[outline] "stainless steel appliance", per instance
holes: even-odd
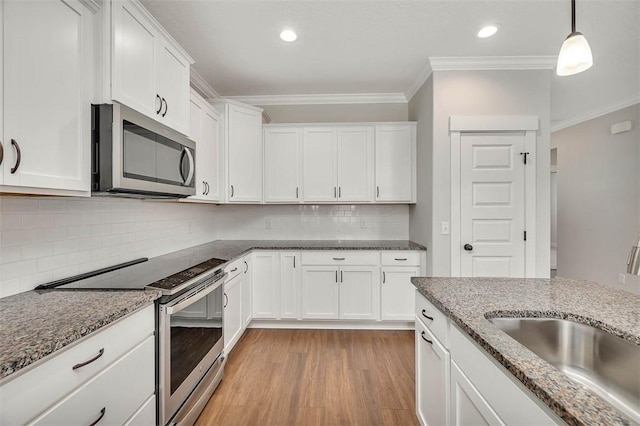
[[[195,194],[195,142],[146,116],[120,104],[92,105],[92,192],[96,195],[114,195],[144,197],[185,197]]]
[[[149,259],[143,258],[73,277],[39,286],[36,290],[59,290],[112,289],[139,290],[146,288],[162,291],[162,297],[158,299],[156,320],[157,422],[161,425],[190,425],[194,423],[222,379],[225,361],[223,350],[224,346],[223,325],[223,286],[226,276],[222,267],[227,261],[213,257],[215,249],[211,243]]]

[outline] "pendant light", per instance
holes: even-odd
[[[576,31],[575,16],[575,0],[571,0],[571,7],[572,31],[565,40],[561,48],[558,58],[556,72],[557,76],[567,76],[576,74],[584,71],[590,68],[593,64],[591,49],[586,39],[581,33]]]

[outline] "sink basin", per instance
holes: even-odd
[[[636,422],[640,422],[640,347],[619,337],[587,325],[561,319],[539,318],[488,318],[490,322],[565,374],[571,379],[583,385],[601,397]]]

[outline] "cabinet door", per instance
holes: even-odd
[[[415,169],[415,127],[407,125],[376,126],[375,145],[375,169],[376,201],[397,202],[409,202],[414,200]]]
[[[242,305],[242,281],[245,275],[241,274],[224,284],[224,313],[223,320],[224,342],[224,349],[226,354],[229,354],[241,336],[243,330]]]
[[[380,310],[379,303],[379,292],[380,288],[379,271],[378,267],[342,267],[339,272],[340,290],[340,319],[378,319]]]
[[[279,318],[279,253],[273,252],[254,252],[252,262],[252,298],[253,318],[272,319]]]
[[[299,289],[300,283],[300,257],[298,252],[281,252],[280,257],[280,318],[291,318],[296,319],[300,317],[300,293]]]
[[[453,360],[451,363],[451,424],[456,425],[502,425],[504,424],[488,403],[459,368]]]
[[[449,425],[449,384],[450,354],[419,320],[415,320],[416,371],[416,405],[418,417],[422,425]]]
[[[302,132],[300,128],[269,128],[264,130],[264,156],[265,202],[269,203],[288,202],[298,203],[300,199],[300,162]]]
[[[301,317],[304,319],[339,319],[339,299],[338,268],[329,266],[302,266],[302,296]]]
[[[374,166],[373,157],[373,144],[374,128],[370,126],[364,127],[352,127],[338,128],[338,200],[346,202],[373,202],[373,170]]]
[[[156,89],[157,85],[156,78],[157,50],[156,45],[158,36],[154,29],[137,6],[126,0],[114,0],[112,4],[113,33],[112,50],[112,79],[111,92],[112,98],[140,112],[157,119],[162,105],[161,98]]]
[[[168,44],[163,43],[158,39],[156,45],[158,50],[157,55],[156,76],[157,74],[157,92],[163,102],[163,107],[159,114],[159,120],[168,126],[184,134],[188,134],[189,112],[189,89],[190,67],[188,60],[178,53],[173,50]]]
[[[199,158],[203,169],[202,175],[206,192],[205,199],[213,201],[220,201],[219,182],[220,150],[219,135],[220,117],[212,108],[205,107],[203,111],[201,127],[201,143],[197,145],[196,156],[196,162]],[[196,166],[196,172],[197,174],[200,166]],[[200,179],[196,182],[200,183]]]
[[[420,275],[420,267],[388,267],[382,269],[381,300],[381,320],[392,320],[413,321],[415,316],[415,286],[410,282],[411,278]]]
[[[337,132],[335,128],[305,128],[303,136],[303,198],[305,202],[332,202],[337,200]]]
[[[257,111],[235,105],[227,105],[228,170],[229,202],[260,202],[262,198],[262,121],[261,114]]]
[[[80,191],[90,191],[90,142],[91,123],[90,108],[92,84],[93,13],[77,0],[54,0],[45,2],[27,1],[3,1],[3,23],[3,106],[4,138],[3,181],[5,185]]]
[[[245,256],[244,261],[245,270],[243,272],[244,277],[243,280],[243,295],[242,293],[243,301],[242,311],[243,321],[243,327],[245,330],[253,318],[252,305],[252,257],[250,253],[249,255]]]
[[[206,169],[205,164],[206,152],[208,148],[205,141],[203,141],[201,129],[202,129],[203,106],[199,100],[192,94],[190,101],[190,125],[189,134],[191,139],[196,142],[196,188],[196,195],[192,198],[205,199],[206,188],[205,181]]]

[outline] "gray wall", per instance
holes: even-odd
[[[449,276],[451,272],[451,244],[449,235],[441,235],[439,223],[451,221],[450,200],[450,152],[449,121],[450,115],[537,115],[541,123],[537,141],[538,156],[536,164],[538,180],[537,204],[534,208],[537,222],[537,238],[536,275],[545,277],[549,275],[550,193],[549,189],[550,137],[550,90],[551,70],[518,71],[435,71],[427,85],[432,85],[432,102],[428,102],[430,88],[422,88],[410,103],[411,117],[426,121],[433,107],[432,122],[420,123],[421,128],[428,132],[428,126],[433,128],[431,139],[420,136],[423,155],[419,156],[418,170],[423,169],[419,175],[425,178],[425,172],[431,175],[432,180],[420,181],[419,185],[427,184],[432,189],[419,189],[420,193],[427,196],[431,193],[431,206],[423,205],[429,201],[422,200],[413,208],[410,229],[410,238],[428,239],[428,254],[432,267],[431,273],[435,276]],[[431,228],[431,233],[425,230],[426,226]],[[432,153],[430,160],[424,157]]]
[[[409,234],[412,240],[426,246],[427,250],[426,275],[432,275],[432,220],[433,166],[433,78],[431,75],[409,103],[409,121],[417,121],[417,204],[409,206]]]
[[[408,117],[408,107],[406,103],[378,103],[376,104],[345,104],[323,105],[273,105],[261,106],[270,117],[272,123],[304,123],[327,122],[353,122],[376,121],[407,121]]]
[[[640,228],[640,134],[638,127],[640,120],[640,105],[636,105],[579,124],[553,133],[551,139],[552,147],[557,147],[558,211],[558,276],[572,277],[593,280],[640,294],[640,277],[625,274],[626,285],[618,284],[618,277],[625,272],[627,255]],[[633,121],[632,131],[611,136],[610,125],[627,120]]]

